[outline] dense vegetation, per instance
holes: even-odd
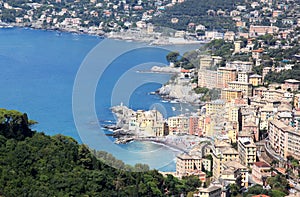
[[[266,75],[265,80],[266,82],[271,83],[275,82],[278,83],[284,83],[284,80],[289,79],[293,79],[300,80],[300,64],[296,64],[293,68],[294,69],[288,70],[284,70],[280,72],[274,72],[272,71]]]
[[[162,196],[186,194],[190,191],[194,191],[200,184],[198,177],[187,177],[180,181],[172,176],[164,178],[158,171],[154,170],[141,173],[118,170],[105,164],[94,156],[85,145],[78,144],[75,140],[70,137],[58,135],[52,137],[44,134],[32,131],[29,126],[34,122],[28,120],[27,115],[16,111],[9,111],[1,108],[0,116],[0,196],[62,196]]]
[[[225,11],[229,11],[233,10],[235,5],[245,2],[242,0],[235,1],[231,0],[189,0],[179,4],[177,4],[170,8],[167,8],[163,14],[153,18],[153,23],[158,26],[170,27],[179,30],[186,30],[189,23],[202,24],[210,30],[217,29],[225,30],[226,29],[233,30],[235,27],[234,23],[228,15],[224,16],[218,15],[217,14],[213,15],[208,15],[207,11],[212,10],[216,12],[219,10]],[[171,18],[177,18],[179,19],[178,23],[171,23]]]
[[[263,194],[273,197],[283,197],[288,195],[289,193],[288,189],[290,189],[289,183],[288,182],[286,178],[282,175],[277,174],[276,176],[267,178],[266,183],[273,189],[266,189],[262,187],[264,186],[259,185],[255,185],[251,187],[250,186],[246,192],[241,192],[240,188],[235,184],[231,184],[230,187],[231,196],[235,196],[240,197],[244,196],[245,197],[252,196],[256,195]]]

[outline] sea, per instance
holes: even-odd
[[[22,28],[10,28],[8,29],[0,29],[0,90],[1,94],[0,103],[0,108],[12,109],[27,113],[29,118],[39,122],[32,129],[51,135],[61,134],[73,137],[79,142],[86,144],[93,149],[106,151],[127,164],[133,165],[137,163],[146,163],[153,169],[164,171],[175,171],[175,158],[179,151],[160,144],[148,142],[132,142],[128,144],[117,145],[113,143],[114,139],[104,134],[111,132],[104,129],[102,125],[113,124],[117,121],[109,108],[115,105],[125,105],[135,110],[142,110],[157,109],[163,114],[165,118],[194,110],[196,108],[187,104],[166,102],[159,96],[151,93],[158,89],[173,76],[168,74],[146,72],[153,66],[167,66],[166,55],[171,51],[178,51],[182,54],[187,51],[201,47],[195,44],[191,45],[153,46],[140,42],[105,39],[97,36],[73,34],[42,30],[37,30]]]

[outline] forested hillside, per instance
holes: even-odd
[[[219,29],[225,30],[226,29],[231,30],[235,27],[234,23],[228,13],[234,9],[235,9],[235,6],[243,3],[245,0],[236,0],[238,1],[232,0],[186,0],[185,2],[175,5],[170,8],[167,8],[166,12],[161,15],[154,17],[152,22],[158,26],[168,27],[173,28],[179,30],[185,30],[189,23],[201,24],[205,26],[208,30]],[[226,14],[224,15],[217,15],[217,10],[223,10]],[[171,23],[171,18],[179,18],[178,23]],[[206,12],[210,10],[215,11],[215,14],[209,14]]]
[[[40,197],[47,196],[161,196],[178,195],[182,193],[186,194],[190,191],[194,191],[200,184],[199,180],[195,177],[188,177],[181,181],[171,176],[165,178],[155,170],[144,172],[143,173],[123,171],[108,166],[91,154],[87,146],[79,144],[73,139],[69,137],[60,135],[52,136],[48,136],[43,133],[33,132],[29,126],[35,122],[28,120],[27,115],[16,111],[9,111],[4,109],[0,109],[0,196],[14,197],[15,196],[36,196]]]

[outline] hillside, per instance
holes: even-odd
[[[166,11],[160,15],[153,17],[152,21],[156,26],[160,26],[167,27],[179,30],[186,30],[189,23],[201,24],[205,26],[210,30],[217,29],[226,30],[224,29],[232,30],[235,26],[228,13],[233,10],[236,5],[242,4],[245,0],[236,0],[238,1],[230,0],[186,0],[185,2],[178,4],[166,9]],[[214,16],[213,14],[208,15],[207,10],[212,10],[216,12],[219,10],[225,11],[225,15],[217,15],[217,12]],[[171,23],[171,18],[179,18],[178,23]]]
[[[6,196],[10,197],[19,196],[36,196],[40,197],[45,196],[167,196],[170,194],[179,195],[181,192],[186,194],[190,191],[194,191],[199,184],[198,179],[192,176],[180,181],[172,176],[165,178],[155,170],[145,172],[141,173],[118,170],[107,165],[95,157],[89,150],[87,146],[80,144],[70,137],[60,135],[52,136],[48,136],[43,133],[35,132],[30,129],[30,125],[35,122],[28,120],[27,115],[19,112],[0,109],[0,196]]]

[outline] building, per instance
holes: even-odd
[[[232,81],[228,83],[228,87],[231,89],[237,90],[241,90],[243,94],[243,97],[248,98],[246,97],[251,97],[252,95],[252,84],[250,83],[236,81]]]
[[[251,37],[255,37],[268,34],[273,34],[278,32],[279,30],[279,28],[275,26],[257,26],[251,25],[249,31],[250,38]]]
[[[249,183],[248,177],[249,171],[247,167],[239,163],[241,162],[237,161],[236,161],[232,160],[234,161],[229,161],[225,162],[222,166],[222,173],[220,178],[225,181],[231,184],[237,184],[238,186],[248,188],[248,181]]]
[[[226,88],[224,89],[222,89],[221,92],[221,99],[227,101],[227,102],[231,102],[233,100],[238,98],[242,98],[243,93],[242,90],[238,90]]]
[[[262,48],[258,48],[260,49],[252,50],[252,58],[255,59],[260,59],[262,56],[264,49]]]
[[[200,69],[207,69],[213,66],[213,60],[211,56],[203,56],[205,57],[201,57],[200,60]]]
[[[243,61],[232,61],[234,62],[230,62],[226,63],[226,67],[233,68],[235,68],[237,72],[251,72],[253,67],[253,62]]]
[[[197,170],[201,171],[202,169],[202,158],[199,156],[192,156],[188,154],[184,153],[185,154],[181,154],[177,155],[176,164],[176,174],[180,176],[185,176],[189,173],[193,172],[193,171]]]
[[[200,69],[198,72],[198,86],[201,87],[205,87],[210,89],[217,88],[217,81],[218,83],[217,75],[217,71],[208,70],[204,69]]]
[[[272,69],[271,67],[264,67],[263,69],[262,76],[263,81],[265,77]]]
[[[235,37],[235,33],[232,31],[228,31],[226,32],[225,32],[224,36],[224,40],[229,41],[234,41]]]
[[[225,105],[225,101],[220,99],[219,100],[215,100],[210,102],[208,102],[205,104],[206,112],[207,115],[212,114],[213,114],[217,113],[223,109]]]
[[[216,140],[213,147],[212,151],[213,163],[213,179],[216,180],[219,178],[222,172],[222,165],[226,162],[231,161],[238,160],[238,154],[239,154],[236,150],[232,148],[230,144],[223,141]]]
[[[265,186],[266,182],[265,184],[266,178],[271,176],[271,166],[265,162],[261,161],[259,162],[254,162],[252,168],[252,180],[258,184]]]
[[[299,138],[300,140],[300,135],[299,128],[295,127],[292,127],[286,123],[283,122],[278,120],[273,120],[269,122],[269,130],[268,128],[269,140],[270,146],[278,156],[286,160],[288,156],[292,156],[295,158],[299,160],[300,158],[300,150],[299,152],[300,143]]]
[[[236,81],[242,82],[249,83],[250,77],[250,76],[252,72],[246,71],[240,71],[242,72],[238,72],[238,80]]]
[[[178,115],[180,116],[169,117],[168,120],[169,134],[174,135],[172,134],[181,133],[185,133],[185,134],[189,133],[189,118],[183,115]]]
[[[206,180],[206,174],[202,171],[204,170],[211,171],[211,161],[207,159],[201,158],[200,156],[196,155],[191,155],[184,153],[185,154],[181,154],[177,155],[176,164],[176,176],[181,178],[182,177],[184,176],[195,175],[199,177],[200,181],[204,183]]]
[[[240,53],[241,51],[242,41],[238,40],[240,41],[235,41],[234,44],[234,53]]]
[[[236,70],[235,68],[223,67],[219,67],[217,72],[218,74],[217,78],[218,82],[218,87],[221,88],[226,88],[228,87],[228,83],[232,81],[235,81],[236,79]]]
[[[252,167],[253,163],[256,162],[256,146],[254,143],[252,138],[247,136],[239,136],[238,139],[238,147],[239,157],[241,164],[250,167]]]
[[[249,78],[249,83],[253,84],[251,85],[254,86],[258,86],[262,84],[262,76],[257,74],[252,74],[254,75],[250,75]]]
[[[297,91],[299,90],[299,87],[300,81],[293,79],[289,79],[285,80],[285,82],[283,88],[284,90]]]
[[[299,110],[300,108],[300,94],[296,94],[294,98],[294,106],[296,110]]]
[[[221,197],[222,189],[222,187],[216,186],[211,186],[207,188],[203,188],[199,189],[199,193],[193,196],[202,197]]]
[[[200,133],[199,120],[199,116],[190,116],[189,119],[189,133],[190,135],[194,135],[198,136],[202,133]]]

